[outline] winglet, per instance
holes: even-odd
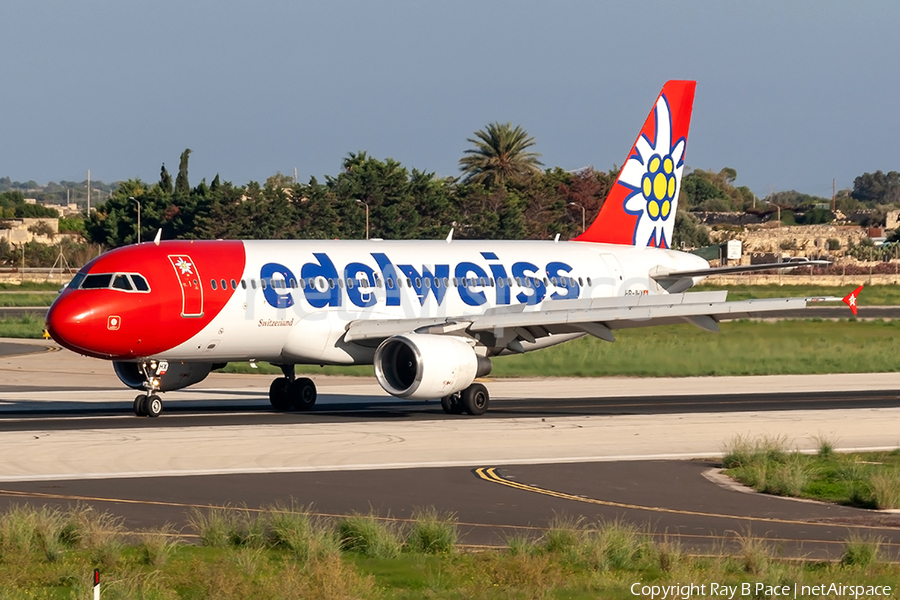
[[[853,314],[857,315],[858,298],[864,286],[861,285],[845,297],[843,298],[843,302],[847,304],[850,308]]]

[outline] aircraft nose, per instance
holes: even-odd
[[[59,297],[49,310],[46,318],[48,331],[52,338],[61,345],[74,351],[83,353],[89,348],[90,334],[91,329],[89,322],[93,314],[89,304],[82,299],[68,295]]]

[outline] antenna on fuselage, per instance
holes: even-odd
[[[554,239],[554,242],[557,244],[560,238],[560,233],[557,233]]]
[[[446,242],[449,243],[452,241],[454,230],[452,227],[446,239]]]
[[[154,239],[154,243],[157,247],[159,244],[161,239],[162,229],[160,228],[157,233]]]

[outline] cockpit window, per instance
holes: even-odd
[[[99,289],[108,288],[112,278],[112,274],[92,274],[85,277],[81,285],[81,289]]]
[[[127,276],[123,274],[116,274],[113,279],[112,286],[114,289],[118,289],[128,291],[134,290],[133,289],[132,285]]]
[[[67,286],[68,289],[78,289],[86,275],[87,274],[79,272],[73,278]]]
[[[117,273],[107,273],[103,274],[98,274],[76,275],[69,287],[72,288],[78,285],[79,289],[112,289],[129,292],[149,292],[150,288],[145,278],[139,274]]]
[[[138,274],[131,274],[131,278],[134,284],[135,288],[139,291],[145,292],[150,290],[149,286],[147,282],[144,277]]]

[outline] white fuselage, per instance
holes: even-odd
[[[242,278],[232,292],[223,310],[195,336],[159,357],[170,360],[214,362],[249,359],[301,364],[371,364],[375,347],[342,341],[349,322],[362,320],[428,319],[432,318],[461,319],[495,309],[539,310],[553,301],[667,293],[649,276],[655,269],[674,270],[706,269],[709,263],[695,255],[671,250],[596,243],[537,241],[248,241],[244,242],[246,262]],[[204,289],[213,282],[203,281]]]

